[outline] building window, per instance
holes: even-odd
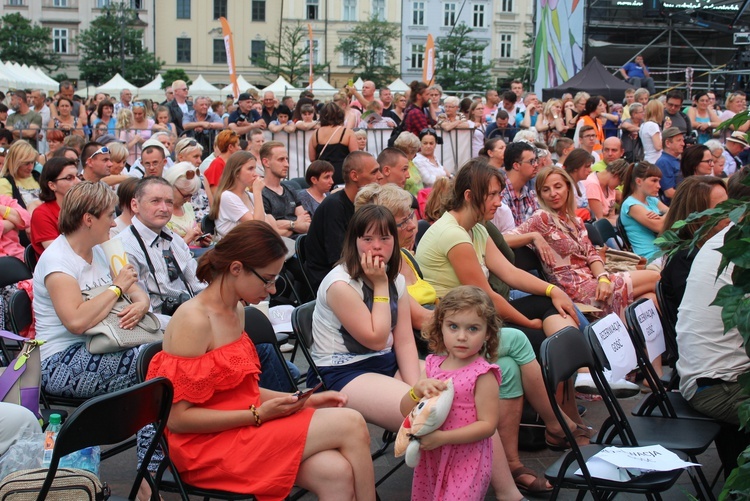
[[[306,18],[309,20],[317,20],[319,15],[319,0],[306,0],[306,14],[307,14]]]
[[[176,38],[176,63],[191,63],[191,38]]]
[[[412,69],[422,69],[424,60],[425,44],[411,44],[410,67]]]
[[[444,17],[443,26],[453,26],[456,21],[456,3],[444,3]]]
[[[53,3],[53,7],[68,7],[68,0],[54,0]]]
[[[380,20],[385,20],[385,0],[372,0],[372,15],[376,18]]]
[[[227,17],[227,0],[214,0],[213,9],[213,20],[217,20],[222,17]]]
[[[483,52],[481,51],[476,51],[471,53],[471,64],[472,68],[474,68],[478,69],[482,67],[484,63],[483,60]]]
[[[53,50],[55,53],[68,54],[69,33],[67,28],[53,28],[52,32],[53,40]]]
[[[23,2],[23,0],[8,0],[7,3],[8,6],[20,6],[24,5]]]
[[[251,11],[251,21],[258,22],[265,22],[266,18],[266,0],[252,0]]]
[[[342,53],[341,66],[356,66],[358,61],[354,52],[350,51],[345,51]]]
[[[377,48],[376,50],[375,48],[375,53],[374,62],[376,66],[384,66],[386,65],[385,58],[385,50],[382,48]]]
[[[499,45],[500,51],[500,59],[508,59],[512,58],[512,34],[500,34],[500,41]]]
[[[96,3],[96,8],[104,8],[109,6],[110,2],[110,0],[97,0]]]
[[[256,65],[265,60],[265,40],[251,40],[250,56],[251,64]]]
[[[473,7],[473,27],[480,28],[484,27],[485,6],[481,4],[475,4]]]
[[[343,21],[357,21],[356,13],[357,5],[357,0],[343,0]]]
[[[213,64],[227,64],[227,57],[224,40],[223,38],[221,39],[213,39]]]
[[[413,7],[412,25],[419,26],[424,26],[425,23],[424,20],[425,2],[421,1],[416,1],[412,3]]]
[[[513,12],[513,0],[501,0],[500,11],[508,13]]]
[[[177,19],[191,19],[191,0],[177,0],[176,3],[177,11],[176,15]]]
[[[312,61],[314,65],[319,64],[319,40],[313,40]],[[305,55],[303,61],[303,65],[309,65],[310,47],[310,40],[308,39],[305,43]]]
[[[135,10],[142,10],[145,8],[144,5],[144,0],[131,0],[131,8]]]

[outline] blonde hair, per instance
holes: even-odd
[[[23,164],[30,162],[35,162],[38,156],[37,152],[30,143],[24,140],[18,140],[10,146],[6,154],[5,160],[0,176],[5,176],[8,174],[15,178],[17,174],[19,167]]]
[[[560,220],[557,212],[548,206],[541,195],[542,188],[549,176],[556,174],[560,175],[568,188],[568,193],[567,198],[563,207],[565,211],[567,219],[574,221],[576,217],[576,202],[575,195],[577,191],[576,184],[567,172],[562,168],[552,166],[543,168],[537,175],[535,186],[540,207],[551,215],[556,226],[561,229],[565,227]]]
[[[422,338],[428,341],[429,351],[436,353],[447,353],[442,331],[442,325],[445,317],[455,313],[473,309],[478,316],[487,323],[486,342],[479,352],[488,362],[495,363],[497,359],[500,340],[500,330],[502,326],[502,322],[490,298],[483,290],[476,286],[462,285],[452,289],[440,300],[430,321],[423,328],[421,334]]]
[[[116,129],[123,130],[131,128],[133,121],[133,115],[131,109],[123,108],[118,112],[116,122]]]
[[[355,207],[355,211],[364,205],[369,204],[374,204],[384,206],[395,216],[398,214],[409,214],[411,210],[412,196],[406,191],[393,184],[380,185],[376,183],[371,183],[360,189],[356,196],[354,203]]]
[[[421,146],[421,143],[418,137],[414,134],[408,131],[403,131],[398,136],[394,143],[394,147],[395,147],[401,150],[409,156],[414,155],[418,152]]]
[[[184,137],[178,141],[175,146],[174,149],[175,158],[179,161],[180,159],[180,155],[188,155],[194,151],[192,150],[198,150],[203,151],[203,146],[193,138],[188,137]],[[196,144],[192,145],[192,146],[188,144],[194,140]]]
[[[110,153],[110,158],[112,162],[120,162],[125,161],[129,154],[127,147],[124,144],[114,141],[106,145]]]
[[[662,124],[664,117],[664,106],[659,100],[653,99],[646,104],[645,109],[645,121],[652,121],[658,124]]]
[[[200,177],[196,175],[191,179],[187,179],[186,174],[189,171],[195,171],[196,167],[191,163],[186,161],[182,161],[175,164],[170,168],[165,171],[162,177],[171,185],[181,191],[187,192],[193,195],[198,192],[201,185]]]
[[[75,232],[82,226],[84,214],[90,214],[96,218],[100,218],[107,210],[113,210],[117,201],[117,196],[113,190],[104,183],[84,181],[75,185],[64,196],[58,222],[58,228],[61,234],[67,235]]]

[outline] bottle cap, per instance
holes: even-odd
[[[49,423],[52,424],[60,424],[61,422],[61,415],[57,414],[51,414],[49,419]]]

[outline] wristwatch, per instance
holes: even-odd
[[[295,222],[296,221],[292,220],[290,222],[290,230],[292,230],[293,231],[295,226]]]

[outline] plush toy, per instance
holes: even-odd
[[[405,454],[405,463],[411,467],[416,467],[420,459],[419,437],[426,435],[438,429],[445,421],[451,408],[454,397],[454,390],[452,379],[448,379],[446,383],[447,387],[439,394],[430,398],[422,398],[419,402],[405,418],[398,432],[394,447],[395,456],[399,457]]]

